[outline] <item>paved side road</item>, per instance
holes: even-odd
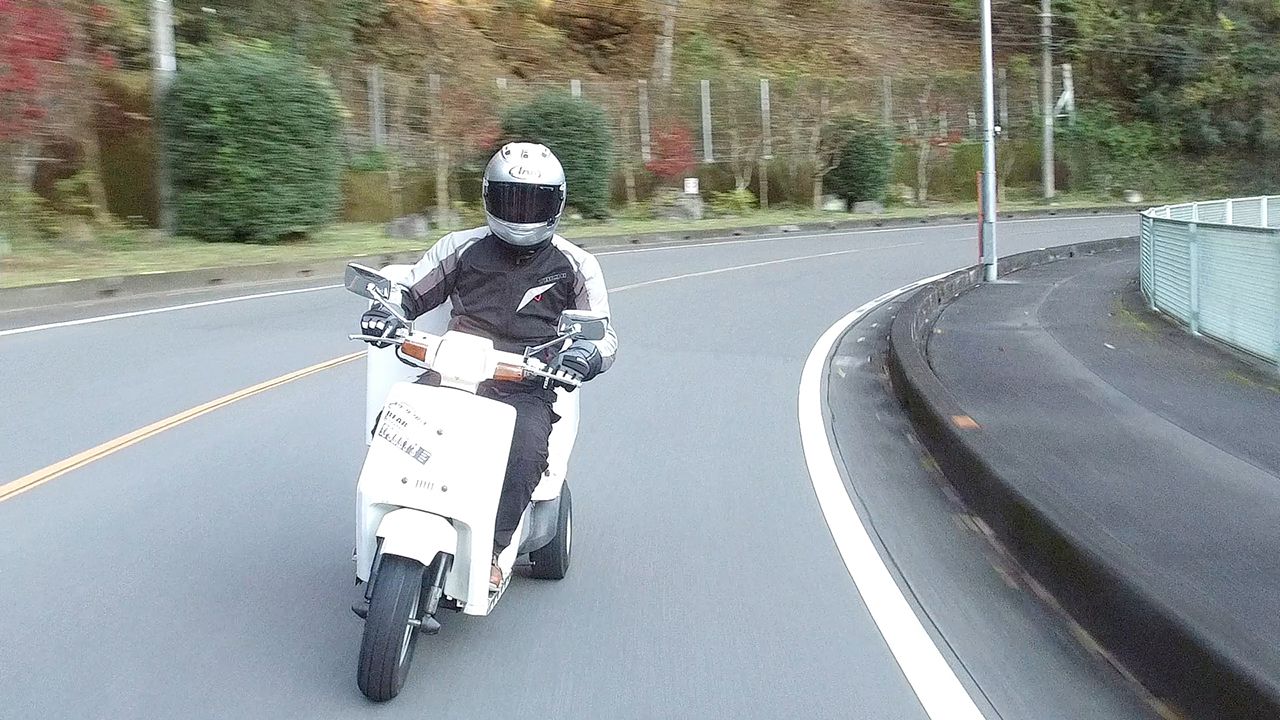
[[[885,331],[899,311],[906,294],[875,311],[848,329],[833,353],[826,382],[831,437],[850,493],[870,533],[941,647],[952,654],[953,664],[988,717],[1010,720],[1155,719],[1156,715],[1144,692],[1122,678],[1108,662],[1081,643],[1070,624],[1026,583],[1022,571],[993,545],[916,438],[913,426],[890,388],[885,361],[888,350]]]
[[[1030,471],[1007,479],[1035,500],[1090,553],[1149,604],[1147,622],[1170,622],[1170,632],[1186,632],[1193,646],[1169,653],[1169,632],[1135,632],[1132,624],[1094,629],[1143,665],[1167,693],[1201,695],[1188,701],[1214,716],[1255,717],[1261,707],[1248,707],[1244,690],[1227,690],[1235,673],[1280,698],[1280,618],[1273,610],[1280,583],[1280,450],[1274,440],[1280,428],[1279,385],[1273,376],[1149,314],[1136,290],[1137,248],[1066,260],[1013,273],[1006,284],[979,286],[945,307],[927,351],[936,375],[980,426]],[[1098,604],[1095,598],[1066,598],[1073,608]]]
[[[925,717],[838,558],[807,477],[794,410],[801,369],[816,337],[853,307],[920,277],[974,262],[973,230],[969,225],[640,251],[602,256],[623,343],[618,365],[585,391],[583,428],[571,469],[577,515],[574,569],[562,583],[518,579],[494,617],[446,617],[443,633],[422,643],[407,689],[394,703],[373,708],[358,695],[353,677],[361,623],[350,613],[353,485],[364,450],[362,365],[351,363],[246,399],[125,449],[0,504],[0,638],[0,716],[24,718],[289,718],[412,717],[699,718],[854,717],[902,720]],[[361,301],[338,290],[320,290],[0,336],[0,369],[6,386],[0,435],[14,439],[0,455],[0,478],[7,481],[202,402],[353,350],[344,339],[358,317]],[[1011,251],[1052,244],[1064,234],[1105,237],[1134,233],[1134,219],[1016,223],[1002,227],[1001,245]],[[965,606],[984,613],[990,598],[974,596]]]

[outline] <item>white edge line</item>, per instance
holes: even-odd
[[[616,293],[678,280],[715,275],[742,270],[814,259],[894,249],[924,245],[934,241],[919,241],[908,243],[903,243],[873,247],[857,248],[784,258],[694,272],[671,276],[663,277],[616,287],[611,292]]]
[[[694,241],[676,240],[651,244],[647,247],[631,248],[623,244],[599,246],[592,254],[598,257],[615,255],[644,253],[727,245],[748,244],[771,241],[817,239],[834,237],[920,230],[976,227],[976,222],[935,224],[923,223],[877,228],[859,228],[807,234],[791,233],[774,233],[759,237],[738,237],[726,236],[722,239],[711,238],[705,241]],[[1000,220],[999,224],[1005,225],[1054,221],[1069,221],[1123,218],[1128,216],[1124,214],[1111,215],[1084,215]]]
[[[822,408],[823,371],[837,341],[849,327],[881,304],[897,296],[950,274],[942,273],[889,292],[863,305],[839,320],[821,336],[807,358],[801,377],[798,407],[802,445],[811,481],[826,521],[841,557],[866,607],[912,689],[931,720],[986,720],[918,618],[875,547],[845,488],[827,435]]]
[[[218,305],[235,302],[326,290],[344,287],[340,284],[328,285],[296,289],[261,293],[169,306],[113,314],[11,329],[0,331],[0,337],[16,335],[58,328],[76,326],[174,311]]]
[[[831,237],[912,231],[926,229],[942,229],[973,226],[973,223],[955,223],[939,224],[919,223],[897,227],[844,230],[818,234],[779,234],[760,237],[727,239],[721,241],[699,242],[626,249],[592,253],[597,257],[630,254],[787,240],[817,239]],[[326,285],[299,289],[275,291],[148,309],[10,329],[0,331],[0,337],[11,336],[47,330],[203,307],[243,301],[340,288],[341,284]],[[1054,221],[1093,220],[1104,218],[1125,217],[1125,215],[1084,215],[1003,220],[1002,224],[1012,224]],[[639,283],[614,290],[618,291],[653,283]],[[708,273],[695,273],[684,277],[693,277]]]

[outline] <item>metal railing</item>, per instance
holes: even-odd
[[[1209,201],[1151,208],[1141,213],[1141,246],[1140,285],[1149,305],[1183,322],[1193,334],[1208,336],[1274,363],[1280,363],[1280,195]]]

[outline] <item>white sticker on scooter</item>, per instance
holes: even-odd
[[[411,437],[421,437],[421,431],[410,428],[410,417],[412,417],[415,425],[426,427],[424,423],[406,407],[399,403],[392,403],[384,409],[382,419],[378,426],[376,437],[386,441],[419,463],[425,465],[431,457],[431,453],[426,447],[407,439]]]

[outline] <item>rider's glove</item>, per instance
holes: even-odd
[[[389,337],[394,336],[404,325],[390,313],[385,307],[379,305],[370,309],[362,316],[360,325],[361,333],[368,336]],[[374,347],[383,348],[387,347],[391,343],[369,341]]]
[[[589,381],[601,372],[602,365],[602,356],[593,342],[580,340],[574,342],[570,347],[557,355],[550,364],[550,369],[555,372],[563,373],[581,382]]]

